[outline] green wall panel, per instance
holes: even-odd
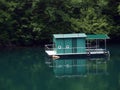
[[[86,52],[85,45],[85,39],[83,38],[78,38],[77,41],[77,53],[85,53]]]
[[[64,39],[57,39],[56,42],[57,53],[64,53]]]
[[[77,38],[72,38],[72,52],[75,53],[77,52]]]
[[[72,53],[72,39],[70,38],[66,38],[65,40],[64,38],[65,48],[65,53]]]
[[[65,53],[85,53],[86,52],[85,39],[86,38],[63,38],[65,39],[62,38],[54,40],[56,45],[56,50],[58,54],[62,53],[60,54]]]

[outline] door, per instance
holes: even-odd
[[[72,53],[72,39],[68,38],[66,38],[65,40],[64,38],[65,46],[65,53]]]
[[[77,41],[77,53],[85,53],[86,52],[85,45],[85,39],[83,38],[78,38]]]
[[[64,39],[57,39],[56,43],[57,41],[56,45],[57,43],[57,52],[58,54],[62,53],[60,54],[64,53]]]
[[[72,51],[73,53],[77,53],[77,38],[72,38],[72,48],[73,46]]]

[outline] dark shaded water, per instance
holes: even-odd
[[[53,61],[45,56],[44,50],[40,48],[23,48],[5,49],[1,49],[0,52],[0,90],[120,90],[120,49],[119,45],[112,45],[110,48],[111,56],[109,61],[105,61],[108,59],[100,58],[99,59],[99,60],[95,58],[91,60],[90,58],[61,58],[58,60],[53,60]]]

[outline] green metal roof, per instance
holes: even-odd
[[[87,39],[109,39],[109,37],[105,34],[99,34],[95,35],[87,35]]]
[[[84,38],[88,36],[84,33],[79,33],[75,34],[54,34],[53,37],[56,38],[79,38],[81,37]]]

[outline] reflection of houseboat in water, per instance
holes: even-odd
[[[106,43],[106,39],[108,39],[110,38],[106,35],[101,34],[95,35],[87,35],[84,33],[79,33],[77,34],[54,34],[53,37],[53,44],[51,44],[45,45],[45,51],[49,56],[53,56],[68,55],[88,55],[86,56],[95,55],[107,55],[105,54],[109,55],[109,51],[107,50]]]
[[[102,75],[107,74],[107,59],[105,58],[87,58],[89,59],[85,58],[60,58],[56,60],[51,60],[51,64],[48,66],[52,67],[56,77],[78,77],[82,76],[95,75]]]

